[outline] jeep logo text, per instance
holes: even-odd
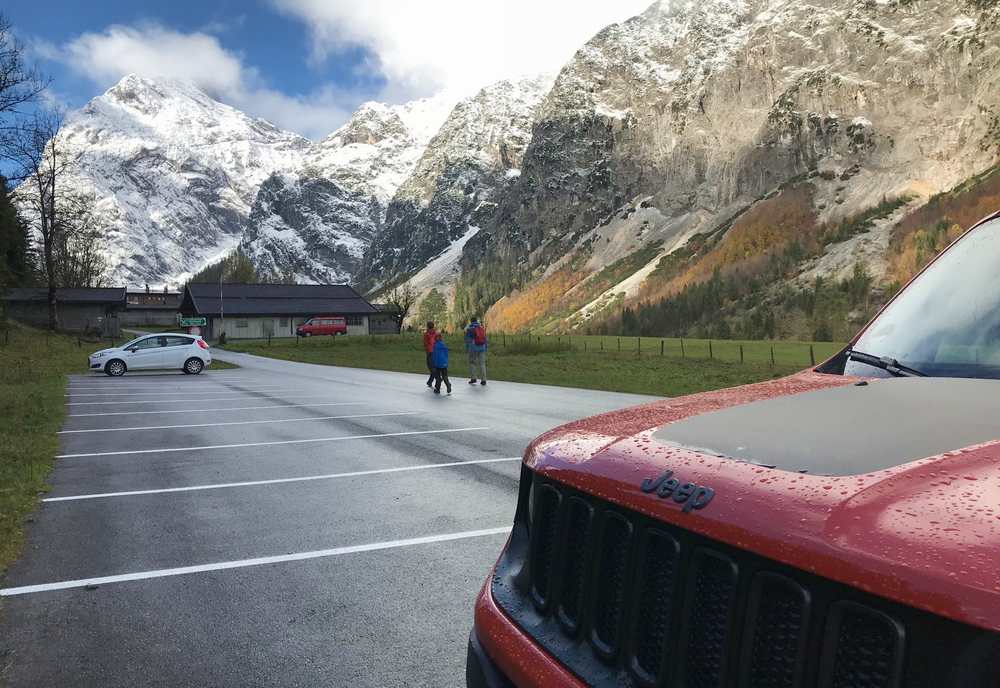
[[[666,499],[671,498],[677,503],[683,505],[682,512],[687,513],[693,510],[700,510],[707,506],[714,497],[714,489],[690,483],[682,483],[677,479],[673,478],[673,471],[668,470],[655,479],[644,479],[641,485],[641,490],[645,493],[655,493],[659,498]]]

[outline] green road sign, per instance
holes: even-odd
[[[179,325],[183,327],[203,326],[207,326],[207,318],[203,317],[191,317],[187,318],[179,318]]]

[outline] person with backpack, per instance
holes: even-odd
[[[435,384],[433,390],[435,394],[440,394],[442,381],[445,383],[448,395],[452,394],[452,387],[448,374],[448,348],[444,342],[441,333],[435,334],[435,342],[433,346],[432,357],[435,370]]]
[[[428,388],[432,387],[436,377],[435,370],[433,363],[433,350],[437,334],[434,323],[431,321],[426,322],[426,329],[423,335],[423,344],[426,354],[426,363],[429,373],[429,377],[426,384]]]
[[[476,384],[477,380],[483,386],[487,385],[486,360],[486,354],[488,343],[484,327],[479,322],[477,317],[472,317],[470,323],[466,329],[464,338],[469,356],[470,377],[469,384]]]

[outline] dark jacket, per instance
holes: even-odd
[[[448,349],[442,340],[439,340],[434,343],[432,354],[432,363],[435,368],[448,368]]]

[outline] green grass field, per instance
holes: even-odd
[[[684,340],[683,356],[679,340],[621,338],[621,353],[617,337],[499,335],[492,334],[488,359],[489,379],[667,396],[671,396],[740,385],[789,374],[810,365],[810,343],[774,342],[775,365],[770,364],[772,342],[712,341],[711,350],[707,340]],[[320,338],[262,341],[229,341],[226,350],[310,363],[420,373],[426,370],[420,335],[411,333],[395,336]],[[446,340],[451,352],[450,375],[454,381],[460,381],[469,373],[461,335],[448,335]],[[812,344],[817,363],[839,350],[839,345]],[[743,347],[743,363],[739,360],[741,343]],[[662,357],[660,351],[660,341],[664,341]]]
[[[86,355],[100,345],[84,342],[78,343],[75,337],[47,334],[40,331],[12,324],[6,332],[0,331],[0,571],[4,570],[17,554],[22,540],[22,528],[24,521],[34,508],[40,493],[46,490],[46,480],[58,448],[57,432],[64,421],[66,374],[86,372]]]

